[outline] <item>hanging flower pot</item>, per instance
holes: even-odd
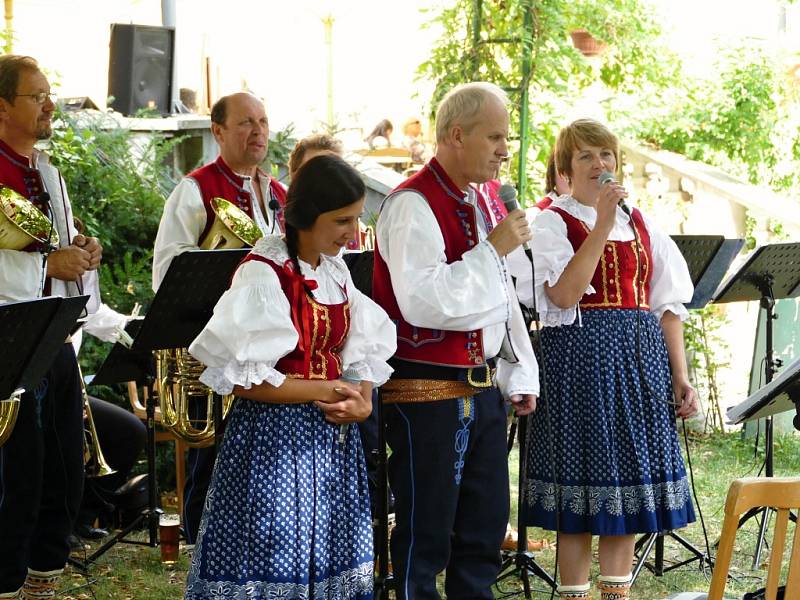
[[[570,32],[570,36],[574,47],[587,57],[597,56],[603,52],[607,46],[607,44],[593,37],[591,33],[583,29],[578,29]]]

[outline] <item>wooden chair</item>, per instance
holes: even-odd
[[[179,515],[183,515],[183,491],[186,477],[185,458],[185,452],[189,446],[181,439],[169,431],[159,427],[155,430],[155,442],[170,441],[174,441],[175,445],[175,463],[177,506]],[[139,398],[138,388],[135,381],[128,381],[128,393],[133,413],[142,420],[146,422],[146,408],[143,402]],[[161,414],[160,407],[156,406],[154,419],[157,426],[161,425]],[[146,387],[143,392],[146,393]]]
[[[723,527],[711,584],[707,600],[722,600],[727,580],[739,519],[749,509],[759,507],[771,507],[777,511],[766,583],[766,600],[775,600],[783,559],[790,509],[800,509],[800,478],[745,478],[734,481],[730,486],[725,505]],[[800,528],[795,526],[786,585],[785,598],[800,598]]]

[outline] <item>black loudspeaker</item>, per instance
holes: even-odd
[[[113,109],[125,115],[131,115],[142,109],[153,109],[164,115],[171,113],[171,100],[174,47],[174,28],[128,24],[111,24],[108,94],[113,98],[110,105]]]

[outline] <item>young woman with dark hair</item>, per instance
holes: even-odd
[[[371,598],[373,573],[370,507],[364,460],[357,428],[345,426],[369,416],[371,387],[382,384],[392,372],[386,361],[395,351],[395,329],[382,309],[356,290],[339,252],[352,234],[364,203],[364,185],[358,173],[335,155],[314,156],[299,169],[289,189],[285,210],[286,237],[268,236],[259,241],[234,275],[230,289],[222,296],[209,322],[189,350],[208,367],[200,379],[220,394],[235,393],[238,398],[231,411],[212,480],[187,583],[186,598]]]

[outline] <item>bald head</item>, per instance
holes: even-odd
[[[220,148],[220,153],[224,161],[237,173],[254,176],[257,166],[263,162],[267,155],[269,130],[267,116],[263,102],[251,93],[241,92],[222,97],[214,104],[211,115],[212,125],[212,132]]]

